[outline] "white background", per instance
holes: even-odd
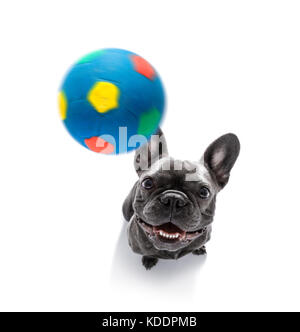
[[[0,67],[0,142],[1,146],[0,163],[0,310],[77,311],[243,311],[300,310],[300,267],[299,168],[300,48],[300,1],[165,1],[31,1],[2,1],[0,7],[0,30],[1,36]],[[234,132],[240,137],[242,149],[228,185],[219,195],[212,236],[206,259],[190,255],[178,261],[161,261],[150,271],[145,271],[138,255],[133,254],[127,245],[121,209],[122,202],[137,177],[132,166],[133,155],[103,156],[84,149],[69,136],[60,121],[57,109],[57,89],[67,68],[79,57],[91,51],[106,47],[117,47],[131,50],[145,57],[157,68],[164,81],[168,97],[168,110],[163,126],[171,154],[182,159],[198,159],[210,142],[226,132]]]

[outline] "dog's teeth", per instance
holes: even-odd
[[[161,230],[160,231],[159,229],[158,234],[161,236],[168,239],[176,239],[180,237],[180,234],[179,233],[173,234],[169,234]]]

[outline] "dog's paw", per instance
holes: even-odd
[[[146,269],[147,270],[151,269],[151,268],[157,264],[158,260],[159,259],[149,256],[143,256],[142,259],[142,263]]]
[[[194,255],[205,255],[207,252],[205,246],[200,247],[202,248],[197,249],[192,252]]]

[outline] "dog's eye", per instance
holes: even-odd
[[[208,188],[204,186],[202,187],[201,188],[199,194],[202,199],[206,199],[210,196],[210,192]]]
[[[151,178],[147,178],[143,180],[142,183],[142,187],[146,189],[151,189],[153,186],[153,180]]]

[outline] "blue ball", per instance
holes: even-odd
[[[131,151],[147,140],[158,128],[163,116],[165,100],[162,82],[156,70],[144,59],[138,55],[129,51],[118,49],[102,49],[85,56],[72,66],[63,81],[59,94],[59,106],[61,118],[70,134],[83,146],[98,153],[115,154]]]

